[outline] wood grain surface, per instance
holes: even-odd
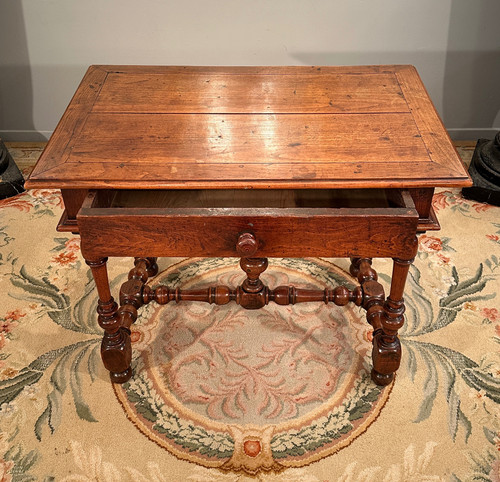
[[[226,188],[329,188],[404,187],[421,188],[470,185],[470,181],[415,69],[410,66],[337,67],[183,67],[93,66],[88,71],[28,181],[28,187],[46,187],[70,189],[106,188],[165,189],[182,189],[187,182],[192,187],[205,189]]]
[[[110,73],[95,103],[93,112],[168,113],[350,113],[383,112],[410,112],[394,73],[370,75],[327,73],[320,75],[311,72],[298,75],[287,75],[243,73],[229,71],[220,73],[198,73],[192,72],[167,75],[161,74],[133,73],[125,75],[121,73]]]
[[[82,208],[78,216],[81,238],[81,247],[83,256],[91,259],[104,256],[136,256],[147,246],[147,254],[158,257],[181,256],[238,256],[236,245],[240,234],[249,231],[254,233],[259,242],[259,248],[255,255],[267,257],[301,257],[318,256],[341,257],[359,256],[364,253],[372,257],[395,257],[414,252],[414,242],[418,216],[415,210],[411,211],[399,208],[389,209],[287,209],[273,210],[260,208],[244,209],[214,208],[209,211],[198,209],[97,209],[87,210]]]

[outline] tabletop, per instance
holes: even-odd
[[[327,67],[226,67],[90,66],[26,185],[30,188],[104,189],[261,188],[415,188],[470,185],[470,180],[415,68],[408,65],[395,66]]]

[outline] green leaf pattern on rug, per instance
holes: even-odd
[[[4,466],[0,466],[0,470],[4,470],[3,474],[0,472],[2,482],[11,480],[15,481],[26,482],[37,481],[36,477],[27,473],[37,462],[40,456],[38,450],[32,450],[25,454],[23,448],[19,443],[11,447],[3,456],[4,461],[0,461]],[[6,467],[8,469],[10,464],[10,474],[13,476],[12,479],[8,478],[9,474],[5,472]]]
[[[0,228],[0,247],[4,247],[8,245],[14,238],[10,236],[7,230],[8,226],[3,226],[1,227]],[[2,259],[2,255],[0,252],[0,260]]]
[[[381,388],[372,383],[369,374],[363,373],[345,399],[343,403],[327,415],[318,419],[316,423],[300,430],[289,430],[281,434],[276,434],[270,442],[274,459],[303,455],[307,451],[313,451],[331,442],[352,430],[354,421],[360,419],[362,415],[370,410],[372,406],[372,402],[378,398]]]
[[[472,472],[467,479],[461,479],[454,473],[452,480],[455,482],[482,481],[493,482],[499,481],[500,471],[500,459],[498,456],[500,445],[500,433],[485,427],[483,427],[484,434],[489,445],[485,449],[482,453],[469,453],[466,455],[472,470]]]
[[[129,381],[122,385],[130,402],[134,403],[137,411],[147,420],[154,424],[153,428],[182,447],[192,451],[196,451],[203,455],[211,457],[226,458],[232,455],[234,448],[234,441],[229,434],[207,430],[200,426],[196,426],[183,420],[173,411],[163,404],[154,389],[152,382],[146,377],[142,375],[144,367],[140,358],[134,362],[134,369],[136,376]]]
[[[436,344],[419,341],[415,338],[444,328],[453,322],[466,303],[471,303],[475,301],[492,299],[496,294],[480,294],[492,277],[483,275],[483,264],[480,264],[475,274],[462,282],[454,265],[451,271],[452,280],[448,290],[439,302],[439,310],[435,318],[433,307],[420,283],[421,274],[416,266],[412,266],[406,291],[412,295],[406,297],[406,323],[401,331],[400,336],[404,349],[409,374],[413,381],[417,368],[418,356],[424,363],[427,375],[423,387],[424,398],[414,422],[420,422],[429,418],[435,402],[441,379],[448,407],[448,426],[451,437],[454,441],[461,426],[464,431],[466,441],[471,433],[471,422],[461,408],[460,397],[456,389],[457,377],[461,378],[468,386],[476,390],[484,390],[486,396],[496,403],[500,403],[500,381],[491,374],[483,370],[476,362],[456,351]]]
[[[11,297],[41,304],[44,308],[44,310],[53,321],[67,329],[71,329],[70,305],[68,296],[60,292],[59,288],[49,281],[48,274],[39,278],[28,273],[24,265],[16,272],[17,259],[13,261],[13,270],[11,276],[11,282],[13,286],[22,290],[22,294],[10,293]]]
[[[24,265],[16,271],[17,260],[13,260],[13,269],[11,275],[11,284],[20,289],[21,293],[8,293],[11,297],[40,304],[43,308],[40,314],[46,314],[57,324],[68,330],[86,334],[101,335],[102,331],[97,324],[97,320],[95,315],[97,304],[95,292],[95,285],[89,273],[82,297],[72,306],[69,297],[50,281],[48,272],[40,277],[30,274]],[[116,279],[112,286],[117,284]]]
[[[48,272],[40,276],[31,275],[24,265],[17,269],[17,259],[12,260],[11,284],[20,292],[8,293],[11,297],[42,306],[39,316],[46,314],[58,325],[74,332],[95,336],[95,337],[56,349],[43,354],[18,372],[14,377],[0,382],[0,405],[12,402],[25,388],[38,382],[50,366],[55,363],[50,379],[51,390],[47,396],[47,406],[38,418],[34,428],[36,437],[41,440],[44,426],[48,426],[51,433],[55,432],[61,423],[63,407],[62,397],[69,385],[76,412],[81,419],[90,422],[97,422],[83,396],[81,368],[86,359],[86,368],[91,380],[95,381],[95,373],[100,362],[99,349],[101,338],[101,330],[97,324],[95,312],[97,304],[94,282],[88,273],[83,296],[75,303],[54,284],[50,281]],[[64,244],[61,237],[54,239],[58,245]],[[120,280],[113,280],[114,287]]]
[[[41,440],[43,427],[47,424],[53,434],[60,424],[62,415],[62,397],[68,385],[66,375],[69,372],[69,383],[72,393],[76,411],[80,418],[89,422],[96,422],[96,421],[83,397],[79,372],[79,366],[83,358],[90,349],[95,350],[99,349],[98,340],[89,340],[89,341],[77,343],[60,349],[58,355],[60,357],[51,375],[50,381],[53,388],[47,397],[47,406],[45,410],[38,419],[35,425],[35,433],[38,439]]]

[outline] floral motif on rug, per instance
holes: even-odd
[[[245,310],[235,304],[220,306],[183,302],[164,306],[153,304],[144,306],[131,334],[134,344],[134,377],[123,386],[115,385],[115,391],[129,417],[146,436],[179,457],[211,467],[255,473],[261,470],[279,470],[285,467],[299,467],[342,449],[372,424],[387,400],[391,387],[381,389],[370,380],[370,329],[360,309],[310,303],[288,307],[271,304],[258,311]],[[352,278],[344,271],[330,263],[318,260],[274,259],[262,277],[269,286],[288,284],[307,286],[352,284]],[[157,277],[153,282],[191,288],[219,284],[234,286],[240,283],[243,276],[234,259],[187,260],[171,267]]]

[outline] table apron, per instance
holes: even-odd
[[[204,215],[175,214],[147,213],[143,208],[138,215],[121,213],[116,209],[88,209],[82,208],[78,216],[82,253],[87,260],[110,256],[137,256],[144,255],[158,257],[194,256],[207,257],[229,257],[238,256],[236,249],[238,238],[244,232],[253,233],[260,245],[254,257],[308,257],[313,256],[336,257],[363,256],[368,257],[396,257],[409,259],[414,257],[418,216],[416,209],[396,208],[391,209],[327,210],[329,214],[295,215],[228,215],[220,214]]]

